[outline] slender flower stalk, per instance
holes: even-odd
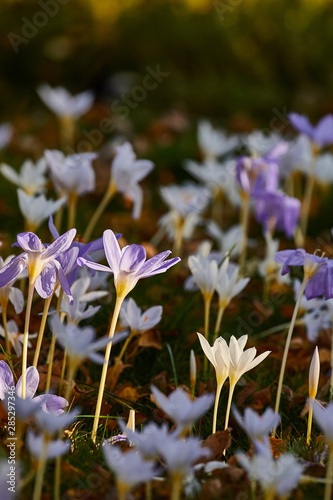
[[[279,413],[280,402],[283,382],[286,365],[288,355],[292,336],[293,331],[297,317],[303,295],[305,289],[307,284],[308,284],[309,278],[305,275],[302,282],[297,299],[289,327],[285,345],[282,361],[279,378],[277,393],[275,407],[275,413]]]
[[[320,371],[320,362],[318,348],[316,345],[312,358],[310,366],[309,375],[309,410],[307,432],[306,443],[309,447],[311,439],[312,422],[313,416],[313,406],[315,398],[317,394],[318,386]]]
[[[325,408],[314,402],[313,408],[313,412],[315,420],[318,425],[322,430],[328,443],[329,451],[329,455],[326,474],[326,479],[324,496],[324,500],[331,500],[332,495],[333,481],[333,403],[330,404]]]
[[[52,300],[53,294],[51,296],[46,299],[45,298],[42,317],[38,334],[35,350],[33,362],[33,366],[37,368],[40,352],[41,346],[44,334],[49,308]]]
[[[112,341],[107,346],[105,352],[104,360],[100,382],[97,400],[93,425],[91,437],[94,442],[96,442],[97,432],[99,420],[103,398],[106,379],[112,346]],[[113,339],[115,331],[120,311],[122,305],[125,297],[123,296],[117,296],[116,301],[108,334],[108,338]]]
[[[110,267],[105,266],[85,259],[81,257],[77,260],[80,265],[86,265],[91,268],[98,271],[111,272],[114,274],[114,283],[116,291],[116,302],[108,334],[108,338],[112,339],[114,335],[117,322],[123,302],[127,295],[136,285],[140,279],[164,272],[175,264],[181,260],[177,257],[164,261],[171,252],[166,251],[146,260],[146,252],[143,246],[134,244],[128,245],[121,249],[114,233],[110,229],[103,232],[103,242],[105,254]],[[96,442],[97,431],[104,391],[108,366],[111,353],[112,343],[111,341],[106,348],[95,413],[92,434],[92,440]]]
[[[248,193],[244,192],[242,195],[242,199],[240,219],[240,223],[242,230],[241,244],[240,245],[239,262],[240,274],[244,273],[244,271],[246,260],[247,250],[248,230],[250,214],[250,197]]]

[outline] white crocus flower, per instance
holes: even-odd
[[[3,163],[0,167],[0,171],[5,178],[22,189],[29,195],[35,195],[44,192],[47,181],[45,174],[47,169],[46,159],[42,158],[35,163],[30,160],[26,160],[22,165],[19,173],[9,165]]]
[[[229,184],[232,180],[230,173],[228,172],[224,163],[220,163],[210,160],[206,160],[203,164],[199,164],[193,161],[189,160],[185,163],[185,169],[194,177],[215,195],[220,191],[224,192],[228,188]]]
[[[95,173],[91,162],[97,157],[97,153],[82,153],[65,156],[61,151],[55,150],[46,150],[44,154],[50,171],[52,181],[56,190],[60,196],[66,196],[69,201],[72,196],[81,196],[94,190],[95,186]]]
[[[243,141],[245,145],[249,150],[251,154],[254,154],[258,156],[263,156],[270,151],[273,147],[277,146],[277,144],[281,143],[282,139],[281,135],[277,133],[272,133],[268,135],[261,131],[257,130],[248,135]]]
[[[224,360],[222,356],[222,350],[224,346],[219,339],[216,339],[212,347],[205,337],[201,333],[197,332],[198,337],[202,348],[207,359],[211,362],[214,367],[216,376],[217,384],[215,399],[213,420],[212,433],[214,434],[216,431],[217,413],[219,400],[221,391],[224,384],[229,374],[229,359]]]
[[[214,129],[210,122],[204,120],[199,122],[198,127],[198,141],[200,149],[202,153],[206,159],[215,159],[218,157],[230,152],[238,146],[240,141],[238,137],[234,136],[227,137],[225,133],[221,130]]]
[[[174,253],[179,254],[181,250],[183,240],[191,237],[196,226],[201,221],[201,214],[207,206],[210,200],[210,193],[206,188],[192,184],[187,184],[183,186],[174,185],[164,186],[160,188],[160,193],[162,198],[169,207],[169,211],[159,219],[158,223],[162,229],[170,238],[174,240]]]
[[[215,240],[222,255],[225,255],[230,253],[232,258],[239,256],[240,247],[240,243],[242,234],[242,227],[238,224],[231,227],[225,231],[222,230],[215,221],[211,220],[206,224],[206,228],[209,235]]]
[[[179,388],[174,391],[167,397],[155,387],[153,385],[151,389],[157,406],[161,408],[171,419],[176,424],[177,432],[178,433],[184,436],[191,428],[196,421],[207,412],[212,405],[214,398],[211,394],[205,394],[193,401],[190,396],[186,392]]]
[[[22,354],[22,348],[24,337],[23,333],[19,333],[19,328],[14,320],[9,320],[7,323],[7,331],[8,339],[12,346],[14,350],[17,357],[20,357]],[[5,337],[5,331],[2,325],[0,325],[0,336]],[[37,337],[37,333],[29,334],[29,339]],[[33,346],[29,340],[28,343],[28,347],[30,348]]]
[[[46,106],[53,111],[56,116],[63,117],[70,116],[74,118],[78,118],[87,112],[91,107],[93,103],[94,97],[93,93],[91,91],[87,91],[74,95],[70,94],[64,87],[58,87],[52,88],[47,84],[43,84],[38,87],[37,91],[40,97]]]
[[[202,255],[193,256],[193,255],[188,258],[188,264],[194,279],[202,294],[204,301],[204,310],[205,328],[204,332],[207,339],[209,335],[209,322],[211,301],[217,284],[218,272],[218,262]]]
[[[279,248],[280,242],[278,239],[274,239],[270,233],[266,231],[265,235],[266,245],[266,253],[265,258],[260,261],[258,268],[259,273],[266,281],[268,283],[272,280],[277,280],[277,282],[283,284],[283,283],[288,284],[290,283],[290,278],[288,274],[282,275],[281,273],[282,265],[275,261],[274,257]]]
[[[53,214],[58,211],[61,206],[66,202],[66,198],[61,198],[55,201],[53,200],[47,200],[44,194],[41,194],[37,196],[29,195],[21,189],[17,189],[18,197],[18,201],[21,212],[25,220],[27,231],[36,232],[42,222],[47,219]]]
[[[240,453],[236,455],[239,462],[246,470],[251,480],[259,482],[265,494],[265,498],[275,498],[276,495],[280,498],[286,498],[297,485],[304,468],[293,455],[286,453],[281,455],[275,460],[272,456],[268,458],[267,454],[257,454],[250,458],[244,454]]]
[[[9,143],[12,137],[13,131],[13,130],[12,126],[8,123],[2,123],[4,124],[0,125],[0,150],[6,147]]]
[[[313,405],[317,394],[320,372],[320,361],[318,349],[316,345],[312,358],[310,365],[309,374],[309,409],[308,420],[307,433],[307,437],[306,441],[307,445],[310,445],[311,437],[312,424],[313,412]]]
[[[229,262],[229,257],[226,257],[222,263],[219,269],[216,284],[216,290],[219,296],[218,307],[218,313],[215,331],[215,335],[216,337],[220,329],[223,314],[226,308],[234,297],[238,295],[243,290],[250,280],[250,278],[239,278],[239,266]]]

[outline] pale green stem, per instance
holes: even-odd
[[[117,499],[120,500],[126,500],[128,492],[130,491],[130,489],[126,483],[121,483],[117,482],[117,495],[118,493]]]
[[[63,218],[64,209],[63,204],[58,210],[55,215],[55,218],[54,223],[59,233],[61,233],[62,218]]]
[[[68,229],[74,228],[75,227],[76,213],[77,209],[78,197],[77,193],[73,192],[68,197]]]
[[[210,311],[212,296],[212,294],[205,294],[203,295],[204,301],[204,334],[206,339],[209,340],[209,331],[210,315]]]
[[[72,389],[73,383],[78,367],[78,363],[70,358],[69,357],[69,361],[67,375],[67,385],[66,392],[64,397],[70,404],[70,398],[72,393]]]
[[[52,337],[49,349],[47,361],[48,368],[47,373],[46,385],[45,389],[45,393],[49,393],[50,389],[52,372],[54,355],[55,349],[56,340],[56,336],[52,331]]]
[[[213,416],[212,435],[216,433],[217,420],[217,417],[219,402],[221,391],[223,384],[219,383],[221,384],[217,384],[215,399]]]
[[[240,247],[239,262],[239,273],[241,276],[244,272],[244,269],[246,261],[247,248],[248,232],[249,219],[250,211],[250,198],[248,194],[244,193],[244,196],[242,197],[241,218],[240,222],[242,230],[241,243]]]
[[[45,300],[44,303],[43,313],[39,330],[38,335],[35,351],[34,355],[33,364],[34,367],[37,367],[40,353],[41,346],[45,329],[49,308],[52,300],[53,294]]]
[[[8,357],[10,357],[11,351],[11,345],[9,339],[8,331],[7,316],[7,311],[8,299],[5,304],[1,304],[2,314],[3,327],[5,336],[5,347]]]
[[[66,366],[67,360],[67,348],[65,348],[63,357],[62,366],[61,374],[60,378],[59,387],[61,388],[63,384],[65,373]]]
[[[218,313],[216,323],[214,334],[214,338],[213,340],[215,341],[217,337],[221,327],[221,324],[223,316],[225,310],[225,306],[223,305],[221,306],[219,305]]]
[[[49,441],[49,437],[45,435],[43,437],[43,444],[40,457],[39,457],[37,469],[37,473],[36,477],[34,490],[33,495],[33,500],[40,500],[42,491],[44,475],[47,461],[47,453]]]
[[[311,398],[309,398],[309,408],[308,419],[307,432],[306,443],[309,447],[310,444],[311,438],[312,425],[313,417],[313,399]]]
[[[56,340],[56,336],[53,331],[52,333],[52,337],[50,346],[47,360],[48,368],[47,374],[46,387],[45,392],[48,393],[50,389],[51,379],[53,366],[53,362],[55,349]],[[63,291],[61,288],[60,290],[57,302],[56,311],[59,314],[61,307],[62,300],[63,296]]]
[[[332,494],[333,471],[333,442],[329,442],[329,457],[327,467],[326,476],[326,480],[324,496],[324,500],[331,500]]]
[[[24,332],[22,352],[22,394],[21,396],[24,400],[26,396],[26,379],[27,363],[28,343],[29,329],[31,312],[35,281],[31,283],[29,280],[28,294],[27,299],[25,321],[24,328]]]
[[[228,428],[229,422],[230,413],[232,400],[234,391],[236,384],[234,383],[230,383],[229,389],[229,393],[227,407],[226,415],[225,420],[225,430]]]
[[[106,379],[110,357],[111,353],[112,343],[111,341],[106,347],[103,366],[102,371],[99,388],[94,419],[92,433],[91,437],[94,443],[96,441],[98,425],[99,421],[105,386]],[[108,336],[111,340],[113,338],[121,307],[124,300],[125,296],[117,296],[112,318],[108,334]]]
[[[118,357],[118,361],[121,361],[125,353],[130,342],[134,337],[137,332],[135,331],[137,330],[131,330],[131,332],[129,336],[128,336],[123,344],[122,348]]]
[[[90,238],[97,223],[110,201],[116,192],[116,188],[115,184],[111,181],[101,201],[90,220],[90,221],[83,236],[83,240],[87,242]]]
[[[147,481],[145,484],[145,500],[152,500],[152,483],[151,481]]]
[[[182,246],[183,238],[184,220],[180,217],[176,224],[175,229],[175,233],[173,249],[173,254],[178,256],[181,255]]]
[[[74,143],[75,127],[75,122],[73,117],[69,115],[67,116],[63,116],[59,118],[60,126],[60,139],[62,148],[64,149],[68,146],[72,147]]]
[[[268,489],[264,490],[264,500],[274,500],[275,498],[275,490],[272,488],[266,488]]]
[[[279,409],[283,382],[286,365],[289,349],[291,341],[292,335],[296,320],[300,305],[303,294],[306,286],[308,282],[308,278],[304,277],[303,281],[300,288],[295,306],[289,328],[286,340],[280,372],[277,393],[275,408],[275,412],[279,414]]]
[[[180,474],[174,474],[172,477],[172,484],[171,495],[170,500],[179,500],[181,495],[182,490],[182,486],[183,476]]]
[[[60,500],[61,479],[61,470],[62,456],[60,455],[56,457],[55,470],[55,476],[54,489],[54,493],[53,500]]]

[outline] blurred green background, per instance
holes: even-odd
[[[42,82],[64,86],[74,93],[90,88],[96,92],[97,101],[110,104],[124,92],[143,80],[147,66],[169,73],[156,89],[147,92],[147,96],[130,114],[130,119],[140,127],[144,127],[153,117],[174,108],[184,111],[192,120],[208,117],[222,126],[236,131],[267,126],[277,110],[282,114],[294,110],[310,115],[314,120],[333,109],[333,74],[332,57],[333,35],[333,2],[329,0],[182,0],[125,1],[61,0],[1,0],[0,15],[1,36],[0,67],[0,87],[1,121],[21,120],[28,113],[33,118],[39,110],[45,110],[34,89]]]

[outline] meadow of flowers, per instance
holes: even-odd
[[[249,134],[230,134],[204,120],[196,124],[194,154],[184,162],[181,183],[171,172],[150,160],[149,147],[123,134],[99,148],[93,146],[97,128],[84,143],[76,142],[81,119],[94,105],[94,96],[89,90],[77,95],[44,84],[37,88],[41,101],[57,119],[58,149],[50,149],[46,142],[42,158],[26,159],[21,166],[7,164],[20,133],[9,123],[0,124],[1,185],[17,191],[17,200],[7,199],[3,206],[20,222],[2,237],[0,267],[1,344],[0,361],[0,426],[1,444],[0,467],[1,498],[107,499],[254,498],[332,498],[333,468],[333,305],[333,262],[330,258],[331,227],[316,229],[316,221],[329,219],[324,212],[333,179],[333,115],[327,115],[314,124],[305,116],[291,112],[286,133],[253,131]],[[178,142],[182,141],[182,128],[177,130]]]

